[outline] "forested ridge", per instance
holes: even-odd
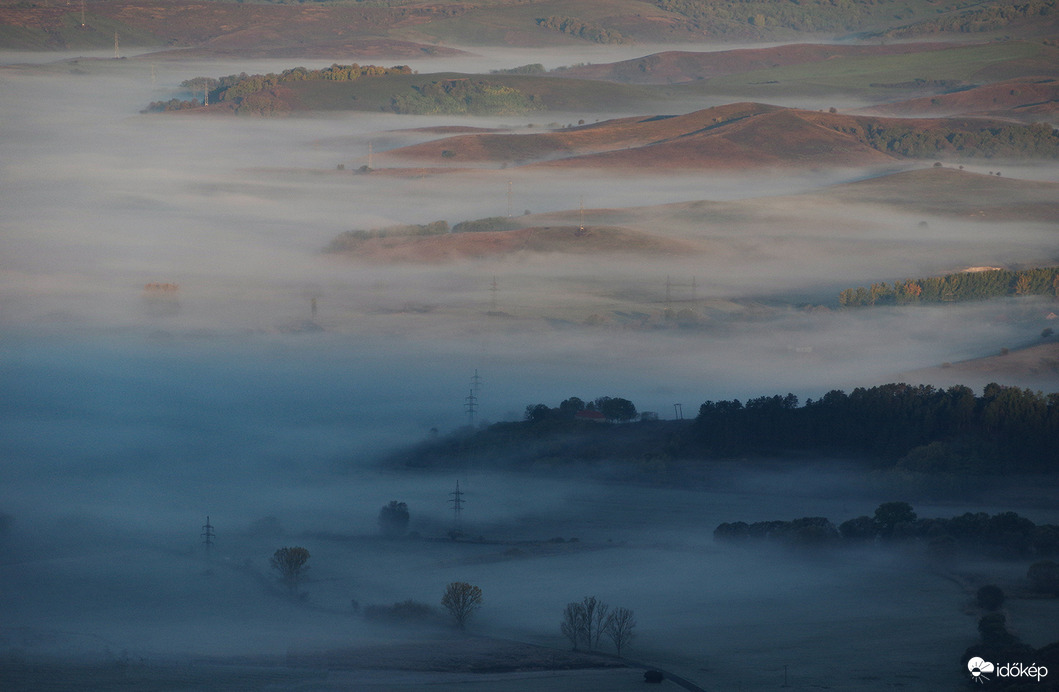
[[[937,277],[897,280],[892,285],[885,282],[873,283],[868,286],[846,289],[839,293],[839,304],[843,307],[862,307],[880,305],[903,305],[924,303],[957,302],[1003,297],[1031,295],[1047,295],[1059,297],[1059,267],[1051,267],[1022,270],[1006,270],[1002,269],[958,272]]]
[[[867,460],[878,467],[925,473],[980,474],[1059,472],[1059,393],[1049,394],[991,383],[978,395],[962,384],[944,390],[928,385],[893,383],[850,391],[834,390],[803,403],[792,393],[739,400],[704,401],[694,419],[661,421],[652,413],[637,414],[635,404],[622,398],[600,397],[593,406],[574,396],[554,408],[543,404],[528,405],[524,421],[495,423],[477,430],[431,440],[399,454],[390,461],[407,466],[437,466],[469,464],[502,465],[515,468],[559,467],[578,462],[633,461],[647,468],[675,460],[711,459],[819,455]],[[593,407],[610,423],[593,422],[580,413]]]

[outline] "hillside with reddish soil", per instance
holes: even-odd
[[[938,117],[958,115],[971,115],[1017,119],[1024,122],[1055,121],[1059,118],[1059,79],[1020,79],[989,84],[951,93],[902,101],[863,109],[865,113],[887,116],[925,116]]]
[[[735,168],[768,166],[867,165],[888,163],[910,157],[932,157],[948,153],[958,156],[960,137],[996,140],[996,156],[1055,156],[1059,141],[1051,130],[1010,130],[1011,124],[978,119],[895,119],[800,110],[753,103],[736,103],[677,116],[659,116],[624,118],[543,133],[466,135],[441,139],[387,152],[388,156],[430,164],[497,164],[576,167],[621,167],[681,169],[706,167]],[[1012,133],[1026,138],[1025,143],[1012,144]]]
[[[583,230],[573,225],[525,228],[508,231],[456,233],[428,236],[399,236],[366,239],[334,255],[365,261],[378,262],[437,263],[529,253],[600,254],[609,253],[643,255],[693,252],[697,249],[688,243],[656,237],[646,233],[618,227],[587,226]]]

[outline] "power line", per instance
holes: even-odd
[[[207,516],[206,522],[203,526],[201,536],[208,553],[214,544],[215,535],[214,528],[211,524],[209,516]]]
[[[463,498],[463,493],[460,489],[459,484],[457,479],[455,491],[448,493],[451,497],[449,502],[453,504],[455,528],[458,532],[462,527],[462,506],[465,501]]]
[[[469,424],[472,428],[475,426],[478,407],[478,398],[473,388],[469,390],[469,394],[465,399],[465,410],[469,418]]]

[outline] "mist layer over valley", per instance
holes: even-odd
[[[1057,264],[1055,206],[1059,169],[1048,161],[889,161],[885,164],[659,172],[501,168],[500,163],[455,170],[426,169],[387,152],[441,140],[452,125],[528,133],[613,118],[610,111],[471,117],[345,112],[278,119],[139,113],[189,77],[287,69],[277,61],[86,60],[31,66],[6,53],[0,75],[0,328],[0,646],[6,690],[80,677],[78,689],[111,689],[130,678],[160,690],[178,674],[200,689],[472,689],[639,689],[643,676],[607,656],[554,662],[571,648],[558,629],[564,605],[588,595],[636,612],[637,630],[627,655],[711,689],[765,689],[788,682],[793,689],[958,689],[965,681],[958,656],[977,640],[973,590],[994,581],[1009,591],[1008,623],[1033,648],[1055,641],[1056,600],[1019,598],[1029,560],[963,554],[946,563],[920,546],[870,544],[806,552],[772,544],[732,545],[712,540],[718,523],[824,516],[837,525],[895,500],[912,502],[920,518],[1015,511],[1039,525],[1059,522],[1054,504],[1013,482],[990,494],[935,493],[851,459],[716,461],[705,484],[636,484],[597,469],[526,473],[463,469],[413,472],[379,465],[388,454],[430,438],[523,416],[527,404],[618,395],[663,418],[693,417],[702,401],[792,392],[803,398],[898,380],[907,372],[935,386],[1000,384],[1059,391],[1052,294],[959,303],[838,308],[842,289],[986,267],[1021,269]],[[346,232],[492,218],[535,232],[513,246],[485,233],[375,239],[339,252],[324,251]],[[480,585],[485,599],[464,636],[442,618],[441,594],[452,581]],[[294,596],[279,583],[268,559],[284,545],[308,548],[312,567]],[[412,623],[368,617],[369,608],[410,601],[430,604],[438,613]],[[407,504],[411,517],[406,536],[381,537],[378,511],[393,499]],[[489,669],[471,649],[496,642],[530,645]],[[516,56],[477,51],[488,68],[557,59],[529,50]],[[465,68],[469,57],[416,61],[416,70]],[[458,481],[466,499],[455,540],[452,495]],[[1012,366],[1000,372],[980,365],[1003,350]],[[608,60],[637,54],[611,46]]]

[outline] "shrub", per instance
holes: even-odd
[[[439,615],[435,609],[428,604],[409,599],[402,602],[396,602],[391,605],[368,605],[363,608],[364,617],[369,620],[409,623],[422,623],[437,620]]]

